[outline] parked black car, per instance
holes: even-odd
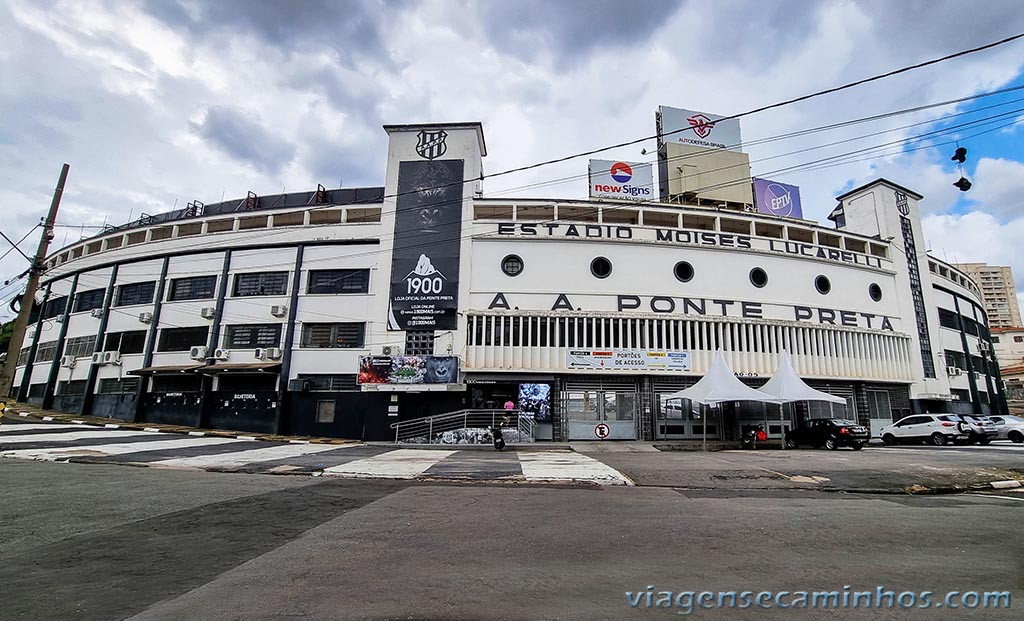
[[[870,439],[870,430],[848,419],[838,419],[822,418],[807,420],[798,428],[789,432],[786,437],[786,448],[796,448],[802,445],[818,448],[824,447],[833,451],[841,446],[848,446],[855,450],[860,450]]]

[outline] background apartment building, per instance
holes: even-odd
[[[991,266],[984,263],[967,263],[956,265],[959,269],[966,273],[977,283],[980,289],[991,328],[1018,327],[1022,325],[1020,312],[1013,275],[1010,267],[1004,266]]]

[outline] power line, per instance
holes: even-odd
[[[0,230],[0,235],[11,244],[12,248],[7,250],[0,258],[0,261],[7,256],[12,250],[16,250],[27,260],[32,264],[32,259],[27,256],[17,245],[21,243],[39,226],[37,224],[16,243],[12,241]]]

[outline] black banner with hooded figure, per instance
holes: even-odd
[[[399,169],[388,325],[388,330],[452,330],[457,328],[457,308],[462,211],[464,160],[432,160],[400,162]]]

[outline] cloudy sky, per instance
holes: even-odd
[[[71,164],[55,243],[71,243],[106,222],[120,223],[187,203],[312,188],[384,184],[385,123],[482,121],[488,145],[485,171],[490,173],[653,134],[657,105],[733,114],[1024,32],[1020,1],[657,1],[645,0],[395,1],[371,0],[279,2],[260,0],[97,2],[5,1],[0,14],[0,230],[17,241],[44,216],[62,162]],[[1024,290],[1024,252],[1015,252],[1024,235],[1024,90],[781,140],[764,140],[792,132],[1024,85],[1024,42],[1019,42],[833,95],[744,118],[741,125],[754,172],[801,186],[805,216],[823,221],[839,192],[881,175],[923,193],[929,246],[938,258],[1012,265]],[[485,181],[488,196],[582,197],[586,195],[585,158]],[[957,139],[970,150],[966,173],[976,186],[964,195],[951,186],[960,174],[949,159]],[[0,281],[24,271],[25,260],[14,251],[0,261]],[[639,145],[606,153],[610,157],[644,162]],[[0,288],[0,301],[16,293],[15,284]],[[30,255],[36,240],[34,233],[20,247]]]

